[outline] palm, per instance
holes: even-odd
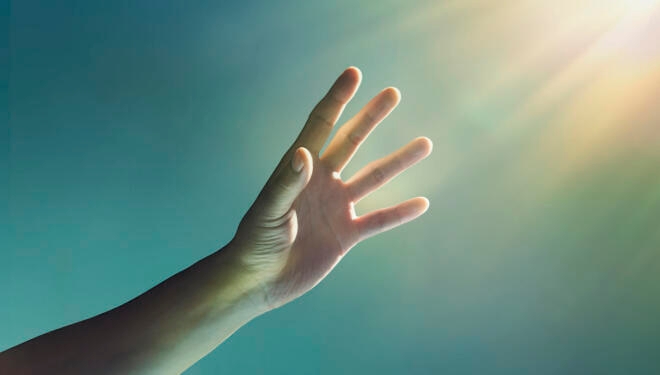
[[[323,100],[316,106],[299,137],[287,152],[239,227],[237,236],[251,243],[246,262],[259,271],[258,277],[267,289],[269,303],[275,307],[301,295],[321,281],[350,249],[361,240],[414,219],[425,211],[428,203],[424,198],[416,198],[357,218],[353,206],[356,202],[429,154],[431,150],[431,142],[426,138],[418,138],[394,153],[382,159],[372,162],[345,182],[339,177],[340,173],[369,133],[399,102],[399,92],[391,87],[384,90],[367,104],[357,115],[341,127],[323,154],[319,156],[319,152],[345,105],[357,90],[361,76],[356,68],[348,68],[338,79]],[[294,156],[305,165],[299,176],[291,167]]]
[[[314,157],[314,171],[308,184],[293,204],[292,208],[296,213],[298,230],[296,238],[291,248],[288,259],[288,264],[282,275],[282,280],[290,280],[295,281],[294,285],[289,285],[295,295],[297,289],[305,290],[310,288],[320,280],[359,239],[359,235],[353,223],[354,215],[352,204],[344,183],[340,179],[333,176],[332,171],[318,159]]]

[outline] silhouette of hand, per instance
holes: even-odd
[[[260,286],[268,309],[276,308],[302,295],[320,282],[352,247],[362,240],[415,219],[428,209],[427,198],[419,197],[357,217],[354,210],[355,203],[431,153],[432,143],[428,138],[419,137],[388,156],[370,163],[345,182],[340,177],[340,173],[369,134],[396,106],[400,100],[400,92],[394,88],[386,88],[378,94],[358,113],[339,128],[323,154],[319,153],[345,106],[356,92],[361,80],[361,71],[351,66],[340,75],[328,92],[312,111],[304,127],[292,146],[285,154],[241,222],[232,242],[239,244],[240,257],[247,270]]]

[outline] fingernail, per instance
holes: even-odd
[[[430,206],[430,202],[426,197],[422,197],[422,198],[424,202],[423,209],[422,213],[424,213],[428,210]]]
[[[295,172],[299,173],[302,169],[304,165],[304,161],[298,150],[296,150],[292,159],[292,167]]]

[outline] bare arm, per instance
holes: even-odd
[[[94,317],[44,334],[0,354],[0,374],[178,374],[207,354],[245,323],[265,311],[262,292],[254,288],[255,284],[242,269],[235,256],[234,246],[230,243],[222,249],[169,278],[140,296],[116,308]]]
[[[176,374],[182,372],[211,351],[240,327],[255,317],[299,297],[320,282],[349,250],[362,240],[414,219],[426,211],[429,201],[420,197],[357,217],[353,204],[431,153],[431,142],[426,138],[417,138],[385,158],[374,161],[345,181],[339,175],[368,134],[399,104],[399,90],[387,88],[374,97],[360,112],[341,127],[321,156],[319,152],[344,108],[356,92],[361,80],[361,72],[355,68],[348,68],[340,76],[322,100],[315,106],[298,138],[285,154],[239,225],[236,235],[228,245],[123,305],[97,316],[45,334],[0,353],[0,373],[25,374],[65,373],[70,374]]]

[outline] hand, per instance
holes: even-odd
[[[426,211],[429,202],[424,198],[416,198],[356,218],[353,204],[431,153],[431,142],[426,138],[418,138],[389,156],[371,163],[345,182],[340,177],[340,173],[372,129],[390,113],[400,100],[400,93],[394,88],[385,89],[369,102],[359,113],[340,128],[322,156],[318,154],[344,107],[356,92],[361,79],[359,70],[350,67],[340,76],[326,95],[313,110],[303,130],[287,152],[242,220],[232,241],[224,247],[122,305],[91,318],[44,334],[0,353],[0,373],[66,373],[70,374],[107,373],[180,373],[211,351],[250,319],[300,296],[321,281],[353,246],[364,239],[412,220]]]
[[[386,88],[373,98],[358,114],[341,126],[323,154],[319,153],[345,106],[356,92],[361,80],[361,72],[352,66],[342,73],[322,100],[315,106],[298,138],[285,154],[259,195],[242,220],[232,243],[239,243],[240,259],[260,286],[269,309],[278,307],[305,293],[321,281],[350,249],[362,240],[415,219],[426,211],[429,205],[427,198],[419,197],[357,217],[354,210],[354,204],[414,164],[428,156],[432,149],[432,142],[426,137],[417,138],[389,156],[372,162],[346,181],[341,180],[340,173],[369,134],[396,106],[400,100],[400,92],[394,88]]]

